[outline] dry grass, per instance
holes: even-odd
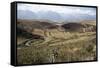
[[[72,33],[68,32],[51,31],[50,32],[48,31],[46,32],[47,36],[46,34],[46,38],[45,40],[37,39],[39,40],[33,39],[29,45],[29,47],[25,47],[25,44],[23,44],[24,46],[20,48],[18,46],[17,53],[17,60],[18,64],[31,64],[46,63],[64,62],[80,61],[93,60],[97,59],[96,58],[96,33],[94,32],[79,33],[77,32]]]

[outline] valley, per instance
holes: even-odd
[[[95,60],[96,60],[96,27],[95,23],[96,23],[94,20],[92,24],[83,23],[70,23],[59,25],[57,25],[53,23],[37,21],[19,20],[18,19],[17,27],[18,31],[17,38],[17,61],[19,65],[22,64],[27,64],[50,63],[68,62],[80,61]]]

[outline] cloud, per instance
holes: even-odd
[[[18,10],[29,10],[34,12],[43,11],[49,11],[49,10],[59,13],[74,14],[72,13],[76,14],[74,13],[84,14],[95,15],[96,13],[96,9],[95,8],[81,7],[67,6],[56,6],[52,5],[54,6],[50,5],[45,5],[31,4],[18,4]]]
[[[76,16],[82,16],[83,17],[83,16],[86,17],[88,16],[90,17],[93,16],[95,18],[96,17],[96,8],[92,8],[92,7],[76,7],[76,6],[56,6],[56,5],[22,4],[20,3],[18,4],[18,7],[17,10],[24,10],[24,11],[27,11],[28,10],[28,11],[32,11],[33,13],[37,13],[38,14],[38,13],[41,14],[43,12],[51,11],[60,14],[62,16],[66,17],[67,16],[68,17],[67,15],[69,15],[69,17],[72,16],[76,17]],[[64,14],[66,14],[64,15]],[[66,16],[65,15],[66,15]]]

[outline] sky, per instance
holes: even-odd
[[[32,4],[23,4],[19,3],[17,7],[18,15],[18,19],[46,19],[56,21],[60,21],[67,20],[65,21],[70,20],[76,21],[79,20],[83,20],[87,19],[88,20],[93,20],[91,19],[95,20],[96,18],[96,8],[88,7],[82,7],[68,6],[60,6],[50,5],[46,5]]]

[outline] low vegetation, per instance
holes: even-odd
[[[18,34],[17,38],[18,42],[17,40],[17,62],[19,65],[24,64],[38,64],[49,63],[64,62],[68,62],[81,61],[96,60],[96,31],[81,32],[79,31],[68,31],[60,30],[56,28],[57,29],[52,28],[54,29],[49,29],[45,31],[43,29],[41,32],[44,34],[38,33],[40,31],[35,32],[36,31],[33,31],[31,37],[29,34],[29,38],[25,31],[24,34],[25,35],[27,35],[27,37],[25,36],[19,36]],[[36,35],[33,35],[34,34]]]

